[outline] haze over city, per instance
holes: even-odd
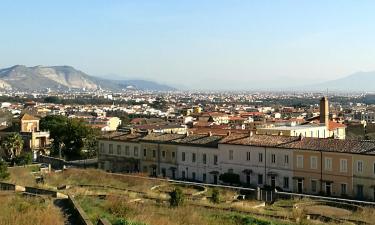
[[[226,1],[219,0],[199,1],[75,1],[12,1],[6,0],[1,3],[0,68],[8,67],[19,64],[28,66],[45,65],[70,65],[91,75],[109,78],[133,78],[151,80],[186,89],[214,89],[239,90],[297,86],[340,78],[359,71],[374,71],[375,47],[372,43],[375,38],[375,32],[373,24],[375,2],[371,1]]]

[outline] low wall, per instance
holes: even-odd
[[[25,191],[25,187],[9,183],[1,182],[0,183],[0,190],[6,190],[19,192],[23,192]]]
[[[112,225],[107,219],[103,218],[101,220],[100,218],[97,224],[98,225]]]
[[[73,196],[68,196],[69,201],[71,206],[76,212],[79,219],[83,225],[93,225],[93,224],[90,220],[88,216],[81,207],[78,203],[74,198]]]
[[[63,169],[64,165],[67,165],[67,162],[65,160],[52,157],[41,155],[40,154],[37,158],[37,160],[39,163],[43,163],[50,164],[53,169]]]

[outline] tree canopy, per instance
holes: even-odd
[[[12,134],[8,134],[2,141],[1,139],[1,147],[5,155],[6,159],[13,161],[16,157],[20,156],[21,153],[23,149],[24,142],[20,134],[16,133],[10,133]]]
[[[81,119],[73,118],[69,118],[65,116],[57,115],[51,115],[45,117],[41,119],[40,124],[41,129],[48,130],[50,131],[50,135],[53,140],[52,145],[52,153],[56,155],[61,152],[62,156],[68,159],[80,159],[86,157],[91,157],[96,155],[96,151],[97,147],[96,138],[98,135],[99,131],[90,127]]]

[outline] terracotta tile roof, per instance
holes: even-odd
[[[334,130],[338,128],[345,128],[346,126],[346,125],[339,123],[331,121],[329,121],[328,128],[330,131]]]
[[[253,146],[282,148],[291,149],[314,150],[321,151],[338,152],[359,153],[363,153],[375,151],[375,142],[371,141],[346,140],[334,139],[308,138],[293,137],[283,136],[259,135],[255,135],[251,136],[242,134],[236,134],[225,137],[220,143],[223,144],[246,145]]]
[[[104,140],[125,141],[123,142],[137,142],[141,139],[140,138],[144,136],[144,135],[138,133],[134,133],[116,132],[109,132],[111,133],[106,133],[102,135],[99,139]]]

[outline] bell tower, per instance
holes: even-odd
[[[325,124],[327,126],[328,126],[329,120],[329,105],[327,97],[323,97],[320,101],[320,123]]]

